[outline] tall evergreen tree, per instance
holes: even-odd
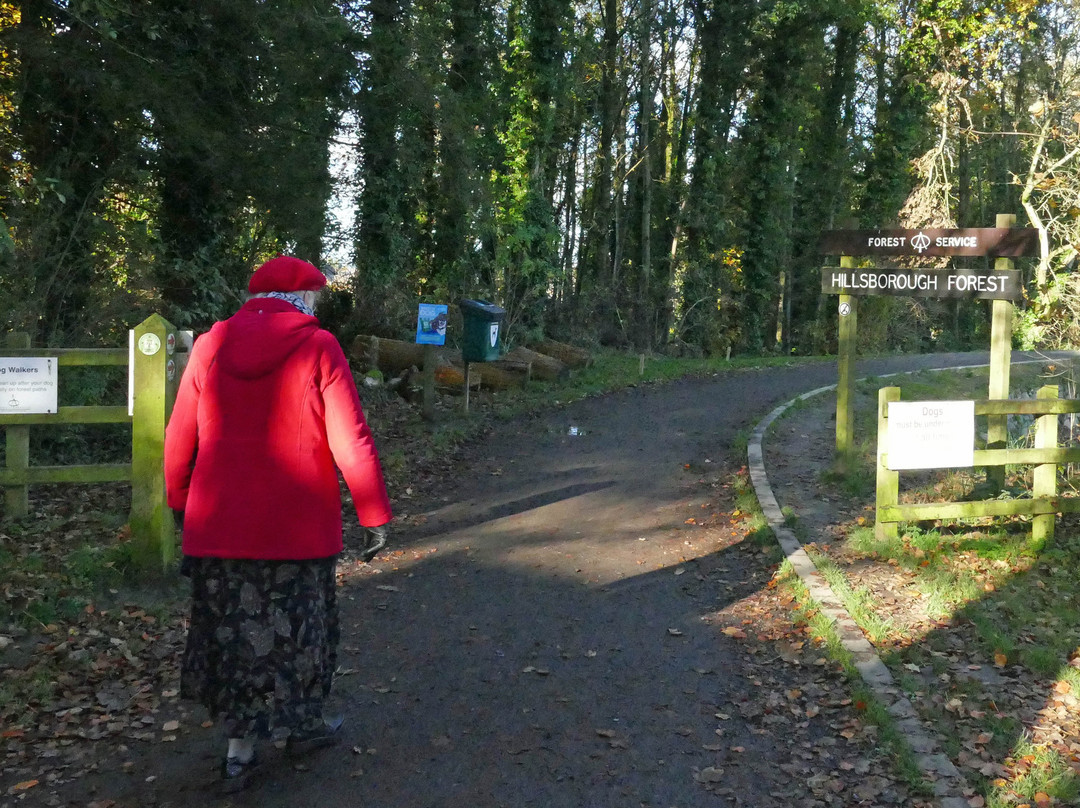
[[[690,196],[694,204],[684,213],[687,260],[678,315],[683,323],[683,338],[712,350],[730,350],[741,318],[737,308],[738,296],[742,288],[741,251],[732,228],[732,205],[729,145],[738,102],[744,90],[745,72],[752,53],[750,34],[756,15],[756,4],[750,0],[693,0],[695,25],[700,41],[700,74],[693,124],[693,165],[690,182]]]

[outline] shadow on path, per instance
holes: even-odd
[[[71,806],[104,799],[99,808],[136,806],[257,805],[261,808],[325,805],[412,806],[742,806],[917,805],[890,777],[871,729],[863,726],[836,673],[818,660],[809,643],[789,642],[779,651],[763,626],[787,615],[767,592],[776,560],[741,538],[727,479],[744,461],[732,453],[737,436],[777,404],[809,389],[835,383],[835,363],[823,362],[792,367],[730,372],[581,401],[541,418],[504,425],[470,453],[471,460],[417,525],[395,532],[397,552],[371,567],[343,567],[341,674],[334,695],[348,714],[342,745],[295,762],[269,749],[262,782],[240,796],[219,800],[209,791],[222,745],[217,731],[191,715],[176,743],[147,747],[137,755],[136,773],[119,779],[102,763],[94,794],[71,795]],[[859,374],[959,363],[954,357],[906,357],[864,364]],[[707,513],[718,517],[710,529],[688,522]],[[585,435],[568,436],[569,424]]]

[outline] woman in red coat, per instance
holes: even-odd
[[[360,523],[381,542],[392,515],[377,454],[346,358],[334,336],[321,328],[313,313],[316,294],[327,281],[314,265],[283,255],[258,267],[249,283],[252,296],[233,317],[216,324],[195,342],[166,433],[165,470],[169,507],[183,514],[183,572],[192,579],[192,617],[182,668],[181,695],[202,702],[222,723],[230,745],[222,771],[228,791],[243,787],[256,763],[254,739],[272,737],[298,748],[330,740],[341,719],[325,720],[321,708],[331,686],[339,634],[335,589],[336,558],[343,548],[339,469],[347,485]]]

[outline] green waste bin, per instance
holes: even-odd
[[[459,303],[463,318],[463,332],[462,357],[464,362],[484,362],[497,360],[500,355],[500,338],[501,324],[506,311],[502,308],[482,300],[464,300]]]

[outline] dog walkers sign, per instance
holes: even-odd
[[[903,402],[895,401],[888,403],[888,445],[886,449],[887,466],[890,470],[970,467],[974,465],[974,446],[975,440],[974,401]]]
[[[57,413],[57,394],[58,386],[57,359],[53,357],[32,357],[28,358],[0,358],[0,414]]]

